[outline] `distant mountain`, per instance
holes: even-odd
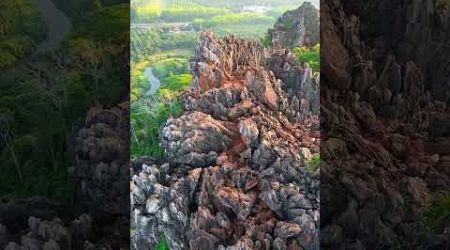
[[[312,3],[304,2],[300,7],[294,10],[286,12],[278,19],[273,28],[269,30],[269,37],[271,44],[275,47],[293,47],[305,45],[314,45],[318,43],[320,39],[320,23],[319,11]]]

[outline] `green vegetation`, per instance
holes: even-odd
[[[129,10],[128,4],[128,0],[111,0],[113,1],[101,0],[53,0],[57,7],[63,11],[75,24],[81,23],[82,25],[86,24],[86,17],[93,13],[95,11],[112,6],[116,6],[122,4],[122,6],[127,6],[128,10]],[[73,26],[78,26],[77,24]],[[113,26],[109,28],[114,28]],[[126,15],[129,16],[129,14]]]
[[[83,19],[83,25],[76,26],[78,29],[76,31],[78,36],[81,36],[89,39],[93,39],[99,41],[111,40],[121,45],[128,40],[129,34],[127,31],[129,30],[129,7],[125,4],[118,4],[120,5],[107,6],[100,8],[96,8]]]
[[[131,152],[133,157],[148,155],[160,159],[164,157],[163,151],[159,144],[159,133],[161,128],[170,116],[175,116],[181,114],[181,102],[180,95],[190,84],[191,80],[191,76],[188,72],[188,59],[192,54],[199,36],[196,33],[186,34],[167,33],[157,29],[142,28],[144,29],[133,29],[131,33],[131,113],[130,117],[132,138],[131,139]],[[145,73],[146,67],[151,67],[155,76],[161,81],[161,85],[155,94],[149,94],[150,86],[149,80]]]
[[[273,17],[268,16],[258,13],[244,12],[242,13],[233,13],[222,15],[215,16],[210,19],[195,19],[193,23],[203,28],[210,28],[218,25],[229,24],[234,24],[238,23],[242,25],[247,24],[255,24],[259,22],[274,24],[275,20]]]
[[[193,51],[198,40],[198,33],[183,33],[179,34],[175,33],[166,33],[161,30],[149,28],[137,28],[131,30],[131,60],[135,62],[141,60],[151,60],[147,57],[154,57],[158,55],[158,53],[163,54],[174,52],[171,56],[182,56],[186,58],[186,53],[179,54],[181,48],[189,51]],[[155,58],[154,58],[150,61],[155,61]],[[163,57],[166,55],[159,55]],[[189,56],[192,53],[188,53]]]
[[[222,0],[217,1],[195,0],[133,0],[131,3],[131,19],[133,23],[145,23],[154,25],[158,24],[165,25],[169,24],[188,25],[192,25],[197,31],[207,29],[212,29],[221,36],[231,34],[245,37],[256,38],[260,38],[282,13],[289,9],[293,9],[299,6],[302,1],[298,0],[278,1],[280,0],[258,2],[257,5],[254,1]],[[265,10],[257,10],[258,6],[266,8]]]
[[[190,84],[192,76],[187,73],[187,67],[179,74],[172,75],[171,73],[181,69],[177,69],[167,74],[168,71],[164,71],[166,76],[161,82],[161,86],[158,90],[155,95],[147,95],[150,87],[142,70],[137,70],[141,67],[146,67],[147,63],[139,63],[133,68],[134,76],[132,79],[132,86],[131,121],[132,138],[131,143],[131,152],[134,157],[146,155],[149,155],[160,159],[164,157],[163,152],[159,144],[159,132],[161,128],[170,116],[178,116],[181,112],[181,100],[180,95]],[[168,69],[173,66],[172,61],[166,59],[157,63],[160,68]]]
[[[153,29],[133,29],[131,35],[132,39],[131,48],[131,127],[132,138],[131,139],[131,151],[133,157],[148,155],[160,159],[164,157],[163,151],[159,144],[159,132],[161,128],[170,116],[175,116],[181,114],[181,104],[180,95],[190,84],[192,78],[188,71],[188,58],[192,55],[197,39],[197,34],[172,34]],[[161,81],[161,85],[155,94],[149,94],[150,86],[149,80],[145,73],[146,67],[151,67],[155,76]]]
[[[88,92],[81,82],[79,77],[68,72],[59,72],[54,78],[50,78],[54,87],[42,86],[41,79],[37,79],[33,76],[16,77],[8,79],[1,78],[2,97],[0,101],[0,128],[2,136],[0,143],[0,153],[3,173],[0,177],[0,197],[11,199],[15,197],[24,197],[32,195],[41,195],[53,198],[67,200],[72,198],[71,192],[73,189],[67,185],[67,168],[69,164],[62,153],[66,151],[66,137],[70,130],[69,123],[75,119],[80,112],[88,105],[82,100],[88,96]],[[52,77],[46,68],[41,77]]]
[[[311,159],[307,162],[307,170],[311,172],[316,172],[319,167],[320,161],[320,155],[318,154],[314,154]]]
[[[92,12],[86,13],[82,23],[78,24],[76,29],[67,42],[65,51],[68,55],[71,61],[70,67],[77,71],[84,83],[90,83],[85,85],[90,94],[90,99],[100,101],[100,103],[109,105],[118,102],[121,96],[120,95],[123,90],[122,82],[118,77],[119,75],[121,55],[123,47],[128,41],[128,20],[129,11],[126,5],[121,4],[93,10]]]
[[[232,34],[242,37],[256,38],[260,38],[267,30],[276,20],[274,17],[265,15],[260,13],[255,13],[244,12],[240,13],[235,13],[215,16],[210,19],[195,19],[193,22],[194,27],[199,30],[203,30],[208,29],[214,30],[218,35],[223,36],[227,35]]]
[[[188,62],[186,58],[167,58],[169,59],[162,60],[152,65],[153,71],[155,75],[158,79],[162,79],[168,77],[168,76],[173,74],[177,74],[188,71]]]
[[[20,59],[33,50],[44,37],[44,26],[43,19],[39,11],[28,0],[2,0],[0,4],[0,36],[2,37],[0,41],[0,70],[15,65]]]
[[[270,37],[268,33],[266,33],[260,40],[263,46],[267,48],[271,46],[272,44],[271,38]]]
[[[320,70],[320,45],[318,44],[311,48],[304,47],[300,47],[294,48],[294,50],[293,51],[300,63],[306,63],[311,67],[314,72],[319,72]]]
[[[159,17],[161,15],[162,9],[162,1],[160,0],[153,0],[155,1],[150,1],[146,3],[142,1],[133,1],[131,4],[131,15],[130,17],[132,21],[152,21]]]
[[[152,156],[159,159],[163,158],[163,151],[159,144],[159,132],[162,126],[171,115],[178,115],[181,109],[181,105],[178,99],[168,101],[158,97],[149,97],[144,101],[135,102],[131,104],[131,133],[132,131],[131,149],[134,157],[146,155]]]
[[[450,194],[447,192],[438,192],[432,195],[431,200],[428,207],[423,214],[422,222],[422,226],[425,232],[434,232],[438,230],[442,230],[445,225],[447,225],[450,220]]]
[[[192,75],[190,74],[179,74],[177,75],[171,76],[166,78],[162,81],[163,83],[159,90],[158,94],[167,99],[172,97],[174,97],[170,95],[174,95],[181,94],[183,90],[184,90],[188,87],[189,87],[192,80]]]
[[[220,0],[216,1],[204,0],[197,0],[195,1],[201,4],[209,4],[212,6],[226,6],[231,7],[236,6],[234,7],[247,6],[257,5],[268,6],[280,6],[289,5],[287,6],[294,5],[298,6],[304,1],[300,0],[257,0],[259,1],[251,0]],[[320,0],[311,0],[310,2],[317,4],[319,4]]]
[[[138,99],[143,98],[146,92],[150,88],[148,87],[149,81],[145,73],[145,69],[149,63],[145,61],[139,61],[141,62],[131,64],[131,68],[130,91],[130,99],[132,103],[137,101]]]
[[[187,58],[181,58],[170,52],[165,54],[157,54],[146,59],[132,64],[131,83],[131,129],[132,131],[131,150],[133,156],[149,155],[159,159],[163,158],[163,151],[159,144],[159,131],[169,117],[181,114],[181,104],[180,95],[190,84],[192,76],[188,73]],[[154,73],[161,81],[161,85],[157,92],[153,95],[148,94],[150,87],[147,76],[145,74],[145,69],[151,65]]]
[[[145,69],[150,66],[151,66],[155,75],[159,79],[163,79],[161,89],[166,88],[166,86],[176,86],[169,88],[173,91],[177,90],[177,86],[182,87],[186,87],[187,82],[186,75],[192,77],[188,74],[188,64],[187,60],[193,52],[186,50],[169,50],[164,53],[158,53],[154,55],[146,57],[144,59],[132,62],[131,67],[131,101],[134,102],[141,98],[147,98],[146,94],[150,88],[148,79],[145,73]],[[177,79],[181,81],[180,84],[174,84],[171,78],[176,80],[178,76],[184,76],[184,79]]]
[[[450,0],[436,0],[436,4],[435,2],[436,8],[440,9],[441,8],[445,8],[449,6],[450,6]]]
[[[224,14],[228,12],[228,10],[223,8],[214,8],[202,6],[185,7],[179,6],[174,7],[170,7],[162,12],[160,18],[165,21],[172,22],[186,22],[191,21],[193,17],[200,18],[210,18],[216,15]]]
[[[2,94],[0,98],[0,156],[3,171],[0,177],[0,198],[6,200],[38,195],[56,199],[70,204],[74,196],[74,188],[68,180],[68,168],[74,164],[73,147],[75,143],[74,139],[87,110],[92,103],[99,102],[107,106],[115,105],[121,99],[122,82],[119,78],[122,56],[123,46],[128,40],[128,10],[126,5],[100,6],[98,1],[76,1],[56,0],[63,8],[71,19],[74,28],[69,36],[59,49],[28,57],[26,63],[17,63],[7,71],[0,74],[0,88]],[[17,20],[11,19],[10,23],[18,22],[9,28],[3,23],[2,31],[9,37],[19,34],[28,37],[27,29],[33,30],[33,46],[22,50],[31,55],[38,42],[37,38],[46,35],[39,28],[42,24],[35,10],[21,11],[22,17]],[[13,0],[14,4],[31,8],[27,1]],[[85,9],[80,3],[97,2],[89,9]],[[24,53],[16,53],[15,59]],[[21,32],[24,26],[29,27]],[[1,56],[5,55],[2,49]],[[0,4],[3,8],[4,1]]]
[[[213,16],[223,14],[228,12],[228,10],[224,8],[212,7],[207,7],[210,5],[199,5],[196,1],[176,0],[169,0],[165,1],[159,0],[152,0],[146,1],[136,0],[132,2],[131,17],[132,21],[145,22],[150,22],[158,20],[162,20],[168,22],[186,22],[191,21],[196,18],[209,18]]]
[[[164,234],[161,234],[160,239],[156,247],[156,250],[170,250],[170,249],[165,238]]]

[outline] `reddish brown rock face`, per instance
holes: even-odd
[[[219,88],[228,85],[240,86],[239,76],[242,78],[242,73],[237,73],[244,67],[255,67],[262,64],[266,53],[261,44],[256,41],[239,39],[233,36],[227,37],[222,40],[216,39],[214,34],[205,31],[201,36],[201,40],[197,48],[196,54],[191,60],[190,67],[194,77],[193,86],[200,94],[210,89]]]
[[[256,69],[247,71],[245,76],[246,80],[245,84],[248,90],[250,90],[254,95],[259,97],[262,102],[271,110],[278,110],[278,97],[273,88],[274,84],[274,76],[270,80],[268,73],[263,69]]]
[[[161,142],[170,163],[161,165],[154,163],[139,166],[140,170],[133,178],[132,186],[133,218],[135,231],[135,249],[152,248],[163,231],[171,249],[297,249],[304,248],[317,249],[319,218],[318,172],[310,169],[303,148],[314,154],[318,152],[318,138],[310,135],[318,135],[317,113],[308,108],[311,103],[318,99],[318,89],[312,86],[316,84],[309,69],[302,68],[291,55],[267,50],[256,42],[230,37],[219,39],[211,33],[203,33],[196,54],[191,61],[191,67],[194,78],[194,88],[184,95],[185,112],[179,117],[169,119],[161,132]],[[210,76],[214,70],[221,73],[221,77]],[[153,236],[145,238],[139,235],[145,232]],[[286,85],[283,80],[291,81]]]

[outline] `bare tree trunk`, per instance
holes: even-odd
[[[57,172],[56,171],[58,167],[58,165],[56,161],[55,155],[53,149],[53,147],[51,146],[49,146],[49,150],[52,161],[53,169],[53,171]],[[53,144],[54,143],[50,144],[53,145]]]
[[[15,165],[18,176],[21,182],[23,182],[23,178],[20,168],[20,166],[16,157],[15,153],[13,149],[9,143],[7,139],[6,141],[6,145],[11,154],[13,160]]]

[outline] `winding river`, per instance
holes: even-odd
[[[70,33],[72,29],[72,25],[68,17],[61,11],[57,8],[51,0],[30,0],[42,14],[45,23],[47,28],[46,39],[38,45],[38,46],[31,54],[20,59],[16,63],[16,64],[6,69],[0,73],[0,81],[6,79],[9,81],[11,76],[21,72],[23,69],[22,67],[29,61],[30,57],[37,56],[38,54],[58,49],[66,38]]]
[[[149,94],[155,94],[159,87],[160,87],[161,83],[159,79],[154,75],[153,70],[151,67],[147,67],[145,70],[145,73],[147,77],[149,80],[150,87]]]
[[[54,50],[59,48],[64,39],[68,36],[72,29],[72,25],[69,19],[62,11],[57,8],[51,0],[31,0],[42,14],[47,28],[47,35],[46,40],[39,45],[35,52],[36,53],[44,52]]]

